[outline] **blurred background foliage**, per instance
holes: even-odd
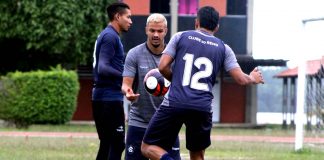
[[[4,74],[11,71],[28,71],[38,69],[47,69],[60,63],[65,69],[74,69],[79,65],[91,65],[92,61],[92,54],[95,41],[98,34],[108,24],[108,19],[106,13],[106,6],[116,1],[116,0],[28,0],[0,0],[0,48],[1,52],[0,65],[0,74]]]

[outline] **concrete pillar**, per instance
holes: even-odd
[[[170,6],[171,22],[171,33],[170,37],[171,37],[177,32],[178,28],[178,0],[170,0]]]
[[[282,127],[283,129],[287,129],[287,120],[288,104],[288,79],[289,78],[285,77],[283,79],[283,88],[282,92],[283,90],[282,97],[282,108],[283,120]]]
[[[256,119],[258,107],[257,104],[257,87],[256,85],[252,85],[247,87],[247,95],[246,108],[245,121],[246,123],[257,124],[257,120]],[[251,55],[252,57],[252,41],[253,21],[253,0],[248,0],[247,5],[247,42],[246,51],[247,55]]]
[[[247,86],[246,89],[247,94],[246,95],[246,100],[245,119],[245,123],[250,123],[248,124],[256,125],[257,123],[257,118],[256,118],[258,106],[257,108],[257,85],[249,85],[251,86]]]
[[[290,126],[293,128],[295,128],[295,121],[296,105],[296,95],[297,97],[296,90],[296,78],[292,77],[291,79],[290,90],[290,97],[289,95],[290,99]]]
[[[316,127],[319,131],[321,128],[322,116],[323,112],[322,114],[322,109],[321,105],[324,105],[323,102],[322,94],[323,94],[322,88],[322,84],[320,75],[316,77]]]
[[[252,46],[253,48],[252,44],[253,44],[252,42],[253,38],[252,40],[253,35],[252,37],[253,31],[253,4],[254,0],[248,0],[247,3],[247,48],[246,46],[247,50],[247,54],[252,56]]]
[[[307,125],[307,130],[311,130],[312,126],[311,128],[311,121],[313,113],[312,114],[313,110],[312,105],[313,107],[313,102],[312,102],[314,98],[313,95],[313,78],[311,77],[307,77],[306,80],[306,86],[307,86],[306,90],[306,94],[305,98],[306,102],[306,109]]]

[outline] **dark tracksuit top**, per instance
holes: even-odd
[[[99,35],[96,41],[93,58],[94,57],[93,69],[94,81],[94,86],[92,94],[92,100],[97,101],[123,101],[123,93],[121,92],[122,78],[123,69],[124,63],[124,53],[123,46],[120,39],[118,32],[109,24]]]

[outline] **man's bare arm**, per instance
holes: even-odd
[[[132,89],[132,87],[134,79],[133,77],[123,77],[122,90],[122,91],[126,97],[129,101],[133,101],[137,99],[138,98],[140,94],[135,94]]]
[[[169,55],[167,54],[163,54],[160,60],[159,66],[158,68],[160,72],[165,78],[171,82],[172,77],[171,64],[172,63],[174,59]]]
[[[263,84],[264,82],[262,74],[258,69],[257,67],[252,71],[251,71],[249,75],[245,74],[241,69],[241,68],[237,67],[239,68],[235,68],[229,71],[229,73],[237,83],[241,85],[256,84],[262,83]]]

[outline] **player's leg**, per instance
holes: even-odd
[[[204,160],[204,156],[205,150],[201,150],[199,151],[192,151],[188,152],[190,153],[190,159],[193,160]]]
[[[190,156],[192,160],[203,160],[204,158],[204,152],[207,147],[211,144],[210,136],[212,125],[212,113],[208,112],[199,111],[193,110],[188,110],[185,121],[186,129],[186,146],[187,148],[190,152]],[[196,118],[191,118],[194,116]]]
[[[111,143],[108,160],[114,160],[121,159],[122,152],[124,151],[125,147],[125,119],[124,114],[123,101],[112,101],[109,105],[109,106],[111,109],[111,111],[109,115],[107,115],[111,118],[109,118],[112,122],[112,134]]]
[[[167,151],[162,148],[159,146],[155,145],[151,145],[147,144],[144,142],[142,144],[142,150],[145,150],[146,153],[143,153],[152,160],[156,159],[159,160],[181,160],[180,154],[180,150],[178,149],[174,149],[174,147],[180,148],[179,147],[179,141],[176,141],[176,142],[171,149]],[[162,158],[159,158],[160,157]]]
[[[126,145],[125,160],[149,160],[143,156],[141,152],[141,146],[142,140],[144,136],[146,128],[142,128],[133,126],[128,126],[127,134],[126,139]]]
[[[177,138],[171,149],[170,149],[167,151],[173,159],[177,160],[181,160],[180,153],[180,144],[179,137],[177,137]]]
[[[111,126],[110,122],[112,121],[105,119],[107,118],[107,114],[109,111],[107,107],[105,107],[105,102],[101,101],[93,101],[92,104],[92,108],[93,116],[99,139],[99,147],[96,159],[99,160],[104,159],[108,159],[109,152],[110,148],[111,139],[111,133],[109,130],[109,126]]]
[[[166,151],[162,148],[160,146],[148,144],[149,143],[142,142],[141,149],[141,151],[143,155],[151,160],[160,160],[163,155],[167,155],[167,151]],[[171,158],[171,157],[169,154],[167,158]],[[174,159],[169,159],[172,160]]]
[[[177,138],[179,130],[180,130],[182,125],[181,116],[177,115],[179,114],[178,110],[173,107],[169,107],[161,105],[157,111],[155,113],[151,120],[144,136],[142,145],[141,149],[144,156],[153,160],[157,159],[158,160],[162,157],[162,159],[174,159],[165,151],[169,149],[170,149],[175,142]]]

